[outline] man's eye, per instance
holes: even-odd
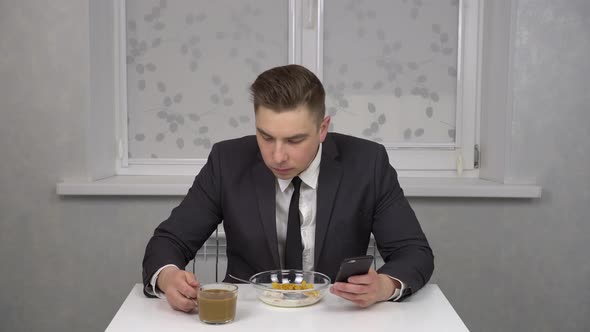
[[[304,140],[302,139],[292,139],[287,141],[292,144],[297,144],[302,142]]]
[[[266,141],[272,141],[272,137],[268,136],[262,136],[262,138]]]

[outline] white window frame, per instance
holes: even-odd
[[[479,170],[474,167],[474,148],[478,141],[480,101],[480,76],[482,37],[482,0],[459,0],[459,34],[458,39],[456,133],[455,143],[447,144],[398,144],[384,143],[389,155],[390,161],[402,177],[461,177],[478,178]],[[115,59],[113,82],[115,100],[116,128],[116,148],[115,175],[195,175],[206,162],[206,158],[184,159],[128,159],[126,56],[126,25],[125,0],[113,0],[114,17],[113,22],[114,44],[113,48]],[[289,63],[298,63],[310,68],[321,80],[323,76],[323,26],[324,0],[289,0]]]
[[[478,135],[479,129],[478,120],[480,109],[480,77],[482,37],[483,11],[482,0],[459,0],[458,49],[457,74],[456,142],[449,144],[418,144],[384,143],[389,155],[390,161],[396,168],[401,176],[414,177],[479,177],[479,171],[474,167],[475,161],[475,145],[479,143]],[[301,50],[294,62],[312,69],[321,80],[323,79],[323,26],[324,0],[304,0],[295,5],[297,10],[300,10],[299,19],[290,30],[298,32],[292,36],[293,46]]]
[[[473,26],[477,27],[477,33],[470,34],[479,36],[476,55],[463,53],[463,63],[475,64],[476,71],[470,75],[462,74],[464,86],[470,86],[470,101],[476,100],[476,137],[482,149],[478,170],[466,170],[461,177],[451,171],[399,171],[400,183],[407,197],[460,197],[483,198],[497,197],[508,198],[541,198],[542,187],[529,181],[511,177],[509,170],[512,158],[511,149],[513,57],[512,48],[515,42],[516,5],[512,2],[502,1],[464,0],[459,3],[478,19],[477,25],[467,19],[461,27],[473,32]],[[95,195],[168,196],[181,197],[185,195],[194,178],[194,172],[189,175],[130,175],[116,174],[120,163],[117,152],[119,144],[116,139],[120,133],[117,128],[120,123],[117,113],[121,103],[119,56],[121,22],[117,20],[122,0],[89,1],[89,106],[82,111],[86,117],[85,132],[85,170],[74,176],[65,175],[55,186],[58,195]],[[468,103],[463,103],[463,108],[468,107]],[[195,165],[189,166],[195,172]],[[301,0],[291,2],[301,4]],[[145,174],[152,174],[144,169]],[[320,1],[318,10],[322,9]]]

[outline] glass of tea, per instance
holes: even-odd
[[[238,288],[236,285],[226,283],[214,283],[210,284],[201,285],[198,294],[197,301],[198,303],[199,317],[201,321],[210,324],[223,324],[231,322],[235,319]]]

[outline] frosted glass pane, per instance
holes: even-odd
[[[457,89],[458,1],[424,0],[376,0],[356,1],[325,0],[324,82],[326,87],[328,112],[333,118],[334,130],[390,144],[424,144],[453,143],[455,139],[456,93]]]
[[[185,0],[163,1],[128,0],[126,5],[127,27],[128,131],[129,158],[206,158],[213,143],[229,138],[233,138],[254,133],[254,113],[247,89],[259,73],[271,67],[288,64],[288,1],[266,0],[239,1],[229,0]]]

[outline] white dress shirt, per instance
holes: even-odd
[[[303,246],[302,261],[302,268],[309,271],[314,270],[314,256],[315,232],[317,205],[317,187],[322,148],[321,144],[315,157],[308,167],[298,175],[302,181],[300,189],[299,210],[301,225],[301,237]],[[276,189],[276,223],[278,246],[281,268],[284,268],[284,253],[288,223],[288,216],[290,203],[294,190],[291,178],[286,180],[277,178]]]
[[[302,260],[302,264],[303,270],[314,271],[314,254],[315,238],[317,203],[317,191],[318,181],[322,151],[322,145],[320,144],[316,156],[307,168],[298,175],[302,181],[300,189],[299,209],[301,225],[301,235],[303,247]],[[276,201],[276,223],[278,246],[281,268],[284,268],[284,252],[286,240],[289,207],[294,188],[291,183],[292,179],[281,179],[277,178],[275,189]],[[400,298],[403,293],[405,286],[399,279],[389,276],[391,278],[398,281],[402,285],[401,289],[396,289],[394,293],[388,300],[396,300]],[[156,272],[150,281],[153,291],[159,274],[169,264],[162,267]],[[158,291],[154,291],[155,295],[161,298],[165,297]]]

